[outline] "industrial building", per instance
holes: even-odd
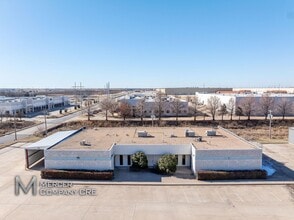
[[[137,128],[133,127],[126,127],[120,128],[107,128],[85,129],[58,132],[37,142],[25,147],[26,163],[27,168],[31,167],[33,164],[43,158],[46,169],[66,169],[89,170],[113,170],[120,167],[127,167],[131,166],[131,155],[139,151],[143,151],[147,155],[149,167],[153,167],[160,157],[165,154],[175,154],[178,160],[178,167],[182,166],[190,168],[195,175],[198,170],[253,170],[262,168],[262,150],[258,145],[251,143],[220,127],[215,129],[202,128],[198,127],[141,127]]]
[[[232,88],[218,88],[200,87],[178,87],[176,88],[165,88],[157,89],[157,91],[159,91],[167,95],[193,95],[197,92],[202,93],[215,93],[218,91],[232,91]]]
[[[244,91],[248,91],[254,93],[287,93],[291,94],[290,93],[294,94],[294,87],[276,87],[260,88],[252,88],[248,87],[246,88],[233,88],[232,90],[235,92]]]
[[[47,96],[25,97],[16,98],[12,97],[2,97],[4,96],[0,97],[0,110],[2,115],[6,115],[21,114],[25,116],[31,113],[39,112],[45,110],[51,111],[50,110],[62,107],[67,106],[69,105],[69,101],[68,97],[64,96]]]
[[[117,101],[121,103],[124,102],[129,104],[132,108],[132,115],[135,116],[140,116],[140,114],[138,110],[140,105],[143,105],[144,116],[146,117],[150,117],[152,115],[158,116],[159,112],[158,111],[159,105],[157,101],[156,100],[156,93],[152,92],[147,92],[143,93],[134,93],[126,95],[117,99]],[[175,102],[176,98],[173,96],[163,96],[160,104],[161,106],[161,116],[166,117],[170,117],[178,115],[179,116],[188,116],[189,112],[188,105],[188,101],[180,99],[178,101],[176,105]]]
[[[247,101],[245,100],[250,97],[253,97],[252,111],[251,116],[264,116],[264,113],[261,107],[262,106],[261,102],[264,94],[239,94],[233,93],[229,94],[225,93],[226,94],[206,93],[195,93],[198,98],[199,102],[206,105],[208,101],[209,98],[214,97],[214,96],[219,98],[222,105],[223,104],[228,105],[230,99],[233,99],[236,107],[240,106],[242,108],[243,103]],[[292,94],[268,94],[268,97],[272,99],[273,101],[272,105],[270,106],[270,110],[272,110],[272,114],[275,116],[281,116],[282,114],[281,109],[278,107],[284,102],[288,102],[288,106],[285,117],[286,116],[294,116],[294,95]]]

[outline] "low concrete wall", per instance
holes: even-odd
[[[262,169],[262,149],[251,149],[249,150],[196,150],[196,170],[243,170]]]
[[[290,127],[292,128],[289,128],[288,140],[289,144],[294,144],[294,127]]]
[[[196,149],[193,145],[191,148],[192,151],[191,156],[191,168],[195,176],[196,174]]]
[[[51,149],[45,151],[45,169],[65,169],[88,170],[113,170],[113,157],[111,151],[105,151],[83,150],[55,150]]]

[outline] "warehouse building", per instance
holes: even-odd
[[[206,93],[197,93],[195,94],[198,98],[200,103],[207,105],[208,99],[215,96],[219,98],[221,103],[221,104],[225,104],[227,107],[229,104],[229,100],[233,98],[236,107],[240,106],[242,108],[243,103],[247,101],[245,100],[251,97],[253,98],[252,111],[251,116],[264,116],[264,114],[262,108],[262,102],[263,94],[251,94],[253,93],[245,94],[230,94],[224,93],[226,94]],[[268,98],[272,99],[272,103],[270,107],[270,111],[271,109],[274,116],[282,116],[282,108],[278,106],[283,106],[285,102],[286,104],[287,102],[287,110],[285,116],[294,116],[294,95],[292,94],[268,94]]]
[[[167,95],[193,95],[197,92],[202,93],[216,93],[216,92],[221,90],[222,91],[232,91],[232,88],[220,88],[198,87],[178,87],[176,88],[165,88],[157,89],[157,91],[159,91]]]
[[[147,92],[143,93],[133,93],[119,98],[116,100],[120,103],[124,102],[128,104],[132,107],[132,115],[135,116],[140,116],[140,114],[138,110],[140,105],[143,105],[144,117],[149,117],[152,115],[158,116],[159,114],[159,105],[156,99],[156,94],[153,92]],[[188,101],[180,99],[175,98],[177,97],[171,96],[163,96],[160,104],[161,110],[161,116],[166,117],[173,117],[177,115],[180,116],[188,116],[189,114]]]
[[[161,156],[165,154],[172,154],[176,155],[179,167],[187,167],[191,169],[194,174],[199,170],[248,170],[261,169],[262,165],[262,149],[258,146],[247,141],[220,127],[216,129],[210,130],[206,128],[195,127],[179,128],[166,127],[162,128],[154,127],[143,127],[137,128],[126,127],[122,128],[108,128],[84,129],[58,132],[40,141],[25,147],[26,163],[28,169],[36,162],[44,158],[46,169],[67,169],[90,170],[113,170],[116,168],[131,166],[131,155],[139,151],[143,151],[147,156],[149,167],[153,167]]]

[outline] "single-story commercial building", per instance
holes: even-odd
[[[194,174],[199,170],[248,170],[261,169],[262,165],[262,149],[258,146],[245,140],[221,127],[215,129],[200,127],[116,127],[114,128],[107,128],[85,129],[58,132],[40,141],[25,147],[27,168],[44,157],[45,165],[45,169],[68,169],[91,170],[113,170],[117,167],[126,167],[131,166],[131,155],[139,151],[143,151],[147,156],[148,162],[148,166],[152,167],[163,154],[175,154],[178,160],[178,166],[190,167]]]

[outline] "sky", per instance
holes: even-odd
[[[113,88],[131,88],[198,87],[294,87],[294,1],[288,0],[145,0],[0,0],[0,88],[71,88],[75,82],[80,83],[86,88],[103,88],[108,81]]]

